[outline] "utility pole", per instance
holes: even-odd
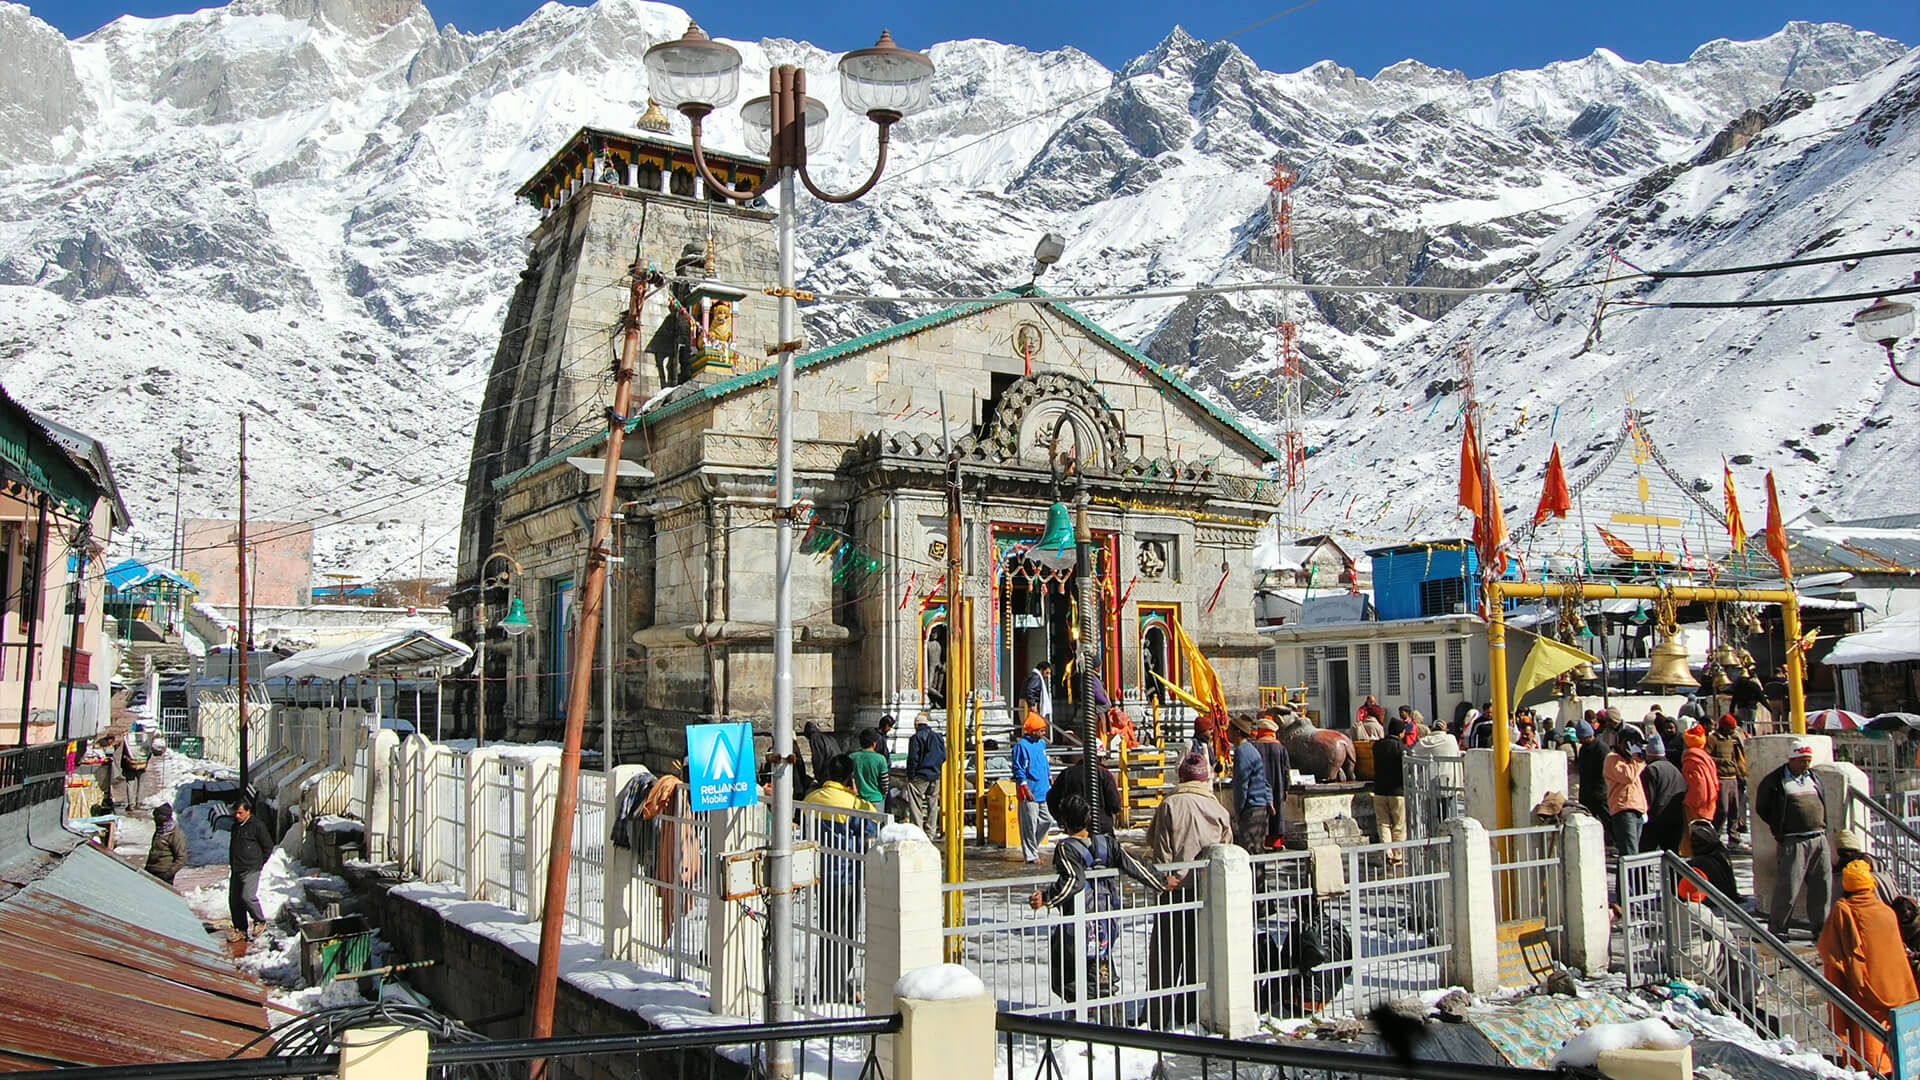
[[[562,927],[564,918],[585,717],[592,692],[594,648],[601,620],[616,490],[641,334],[641,311],[647,286],[661,282],[658,274],[642,267],[636,245],[635,261],[630,269],[629,302],[624,318],[624,339],[616,375],[613,406],[607,411],[607,437],[598,508],[590,536],[584,585],[576,591],[577,607],[562,752],[554,810],[530,1030],[531,1038],[546,1038],[552,1034]],[[534,1080],[544,1080],[547,1074],[544,1059],[533,1067]]]
[[[176,472],[174,516],[172,538],[172,550],[170,568],[179,569],[183,545],[181,516],[183,479],[186,455],[183,435],[178,440],[176,448]]]
[[[239,450],[238,525],[236,534],[237,596],[237,631],[236,636],[239,781],[242,800],[247,797],[249,774],[248,664],[250,657],[250,621],[248,613],[246,534],[246,419],[243,411],[239,416]]]

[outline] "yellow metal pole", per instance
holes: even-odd
[[[1507,717],[1510,707],[1508,687],[1503,599],[1504,582],[1488,581],[1485,586],[1488,611],[1487,638],[1491,693],[1495,792],[1496,798],[1496,824],[1501,829],[1512,827],[1511,782],[1511,750]]]
[[[1790,591],[1782,603],[1783,631],[1787,647],[1788,688],[1791,729],[1794,734],[1806,734],[1805,698],[1803,682],[1805,673],[1805,650],[1797,648],[1801,633],[1797,595]]]

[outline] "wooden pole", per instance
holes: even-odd
[[[242,800],[247,797],[250,768],[249,755],[248,664],[250,656],[251,621],[248,612],[246,533],[246,418],[244,412],[239,415],[239,450],[238,523],[236,535],[237,595],[237,625],[235,649],[237,664],[236,678],[237,696],[239,779]]]
[[[533,1039],[552,1036],[561,940],[565,911],[578,778],[586,712],[593,688],[595,646],[603,612],[603,589],[608,567],[608,545],[625,433],[641,336],[641,309],[651,274],[640,264],[637,256],[630,273],[628,308],[624,317],[624,340],[616,375],[613,404],[607,416],[608,427],[598,509],[590,535],[585,583],[575,592],[577,608],[562,750],[547,870],[530,1030]],[[544,1059],[535,1063],[531,1074],[538,1080],[547,1076]]]

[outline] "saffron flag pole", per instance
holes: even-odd
[[[1734,553],[1743,552],[1749,539],[1740,510],[1734,480],[1729,466],[1723,454],[1724,499],[1728,533]]]
[[[1792,568],[1774,474],[1770,469],[1766,477],[1766,486],[1768,497],[1768,510],[1765,536],[1768,550],[1779,569],[1788,589],[1792,587]]]
[[[1477,517],[1482,514],[1484,503],[1483,489],[1481,483],[1481,469],[1473,422],[1470,414],[1464,423],[1460,460],[1458,504]]]
[[[1533,523],[1536,527],[1550,516],[1564,518],[1572,508],[1572,500],[1563,467],[1560,449],[1556,441],[1552,448],[1541,498],[1533,517]]]

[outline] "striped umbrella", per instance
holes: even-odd
[[[1867,717],[1842,709],[1827,709],[1807,714],[1807,730],[1812,731],[1858,731],[1867,723]]]

